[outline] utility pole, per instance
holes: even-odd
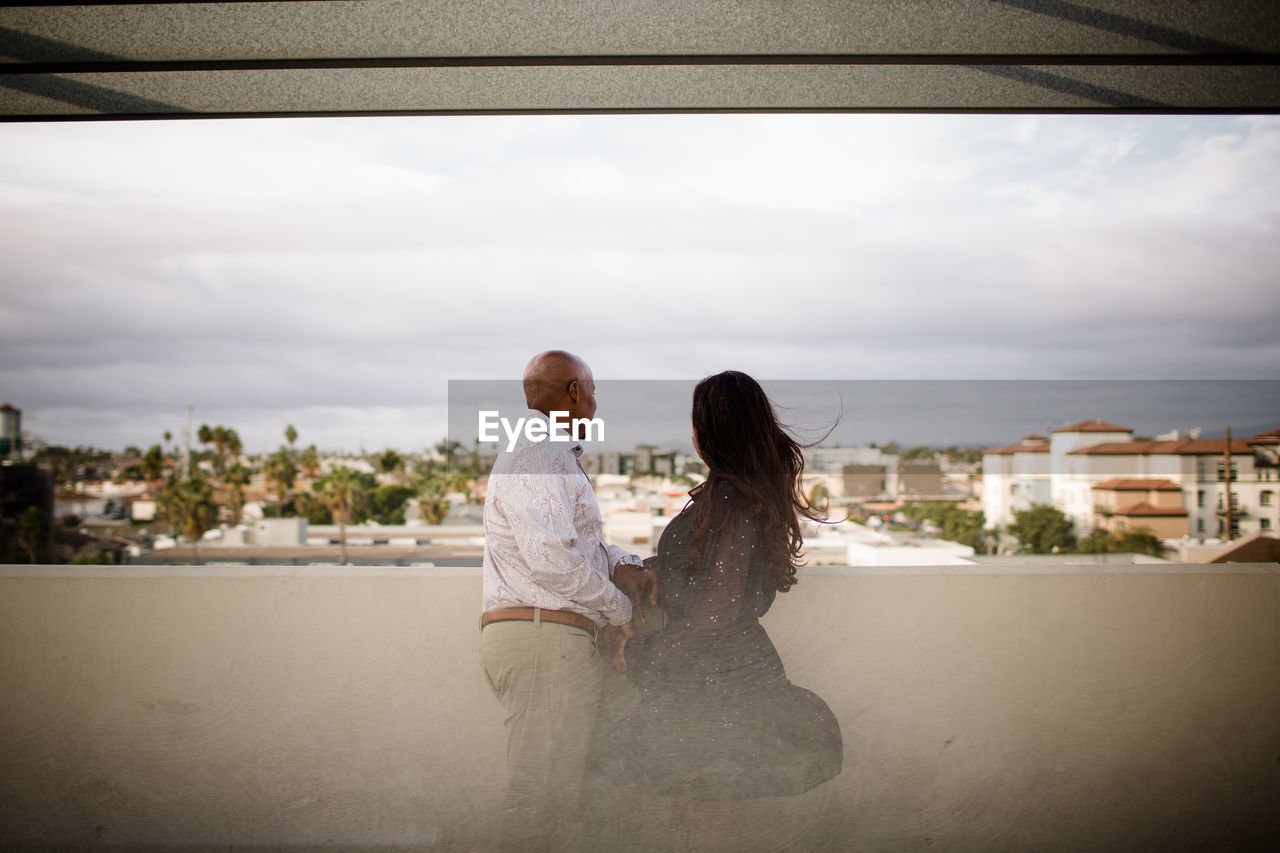
[[[1224,426],[1224,478],[1226,483],[1224,500],[1225,510],[1225,541],[1232,541],[1233,516],[1231,482],[1232,484],[1231,464],[1230,433],[1230,426]]]

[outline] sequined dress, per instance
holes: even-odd
[[[614,780],[641,773],[658,796],[708,800],[731,800],[800,794],[840,773],[843,755],[840,727],[823,699],[789,682],[779,656],[759,620],[772,605],[776,592],[766,586],[766,560],[752,513],[731,486],[723,486],[714,498],[704,489],[695,489],[690,504],[669,523],[659,543],[657,559],[663,628],[631,639],[626,648],[628,673],[641,692],[640,708],[615,724],[607,739],[610,766],[604,768]],[[715,499],[720,505],[712,515],[716,530],[699,557],[693,548],[691,515],[695,501]]]

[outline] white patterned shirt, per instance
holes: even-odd
[[[593,488],[578,461],[583,449],[562,430],[555,431],[563,440],[531,441],[523,430],[510,453],[501,447],[488,481],[484,510],[483,611],[518,605],[568,611],[588,617],[598,626],[623,624],[631,619],[631,602],[611,581],[612,570],[622,563],[642,564],[641,558],[603,540],[602,521]],[[548,416],[531,409],[524,416],[550,424]]]

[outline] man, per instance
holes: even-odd
[[[489,478],[484,513],[483,601],[481,655],[485,676],[507,713],[509,785],[504,804],[502,832],[504,848],[525,851],[563,849],[574,828],[590,736],[599,705],[604,675],[596,637],[612,648],[615,668],[623,668],[622,647],[633,634],[631,595],[639,597],[647,580],[641,558],[603,541],[601,517],[591,485],[579,463],[583,445],[573,440],[550,441],[552,412],[558,423],[595,417],[595,382],[583,360],[564,351],[547,351],[532,358],[523,374],[528,418],[545,422],[544,441],[533,440],[526,428],[510,452],[500,452]]]

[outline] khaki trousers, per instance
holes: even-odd
[[[493,623],[482,628],[481,660],[488,683],[507,713],[509,783],[505,797],[500,831],[503,849],[533,851],[566,849],[581,828],[580,801],[588,746],[600,704],[604,667],[593,635],[580,628],[548,622],[511,621]]]

